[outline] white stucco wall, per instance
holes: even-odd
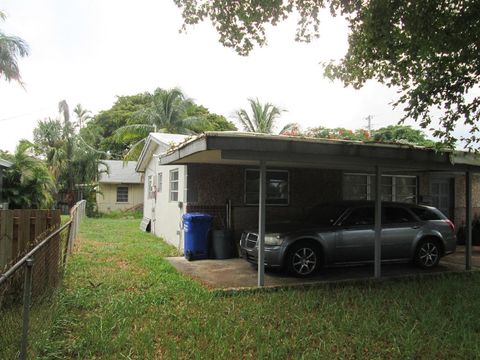
[[[152,220],[151,227],[151,232],[157,236],[161,237],[167,242],[183,251],[183,233],[181,227],[181,219],[185,209],[185,203],[186,166],[180,165],[170,165],[166,166],[158,165],[158,158],[153,156],[147,166],[145,171],[144,192],[144,216]],[[178,201],[170,201],[170,171],[178,168]],[[155,198],[148,198],[149,179],[149,175],[155,180]],[[158,174],[162,173],[162,189],[157,189],[158,181]],[[162,149],[156,148],[155,156],[162,152]]]

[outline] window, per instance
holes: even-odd
[[[128,186],[118,186],[117,188],[117,192],[116,201],[118,202],[127,203],[128,201]]]
[[[329,226],[333,225],[346,210],[346,206],[338,206],[333,204],[331,205],[319,205],[312,208],[309,212],[306,218],[307,222],[312,224],[324,226]]]
[[[357,226],[370,225],[374,225],[375,216],[373,207],[361,207],[353,209],[347,217],[342,223],[343,226]]]
[[[153,197],[153,177],[154,176],[150,175],[148,177],[148,193],[147,195],[148,199],[154,198]]]
[[[415,222],[416,220],[412,214],[407,210],[402,208],[396,207],[386,207],[382,210],[384,211],[383,216],[383,223],[388,224],[393,224],[404,223]]]
[[[157,182],[157,192],[162,192],[162,173],[158,173]]]
[[[443,214],[438,211],[434,209],[427,208],[421,207],[414,207],[410,209],[423,221],[434,220],[439,220],[446,219],[446,218]]]
[[[178,201],[179,180],[179,174],[178,169],[175,169],[170,171],[170,191],[169,200],[172,201]]]
[[[266,175],[266,205],[289,205],[289,175],[288,171],[282,170],[267,170]],[[247,169],[245,172],[245,203],[248,205],[257,205],[259,200],[259,170],[251,169]]]
[[[401,176],[383,175],[381,178],[381,192],[383,201],[392,201],[413,203],[417,203],[417,178],[414,176]],[[375,200],[375,176],[370,174],[345,174],[343,187],[345,200]]]

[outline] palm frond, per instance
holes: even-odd
[[[124,161],[125,162],[129,161],[136,160],[138,159],[144,146],[146,139],[142,139],[131,146],[131,147],[125,155],[123,159]]]

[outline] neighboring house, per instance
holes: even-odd
[[[153,233],[166,239],[178,238],[181,235],[179,230],[181,222],[180,219],[184,211],[183,206],[185,193],[179,189],[184,188],[185,178],[185,167],[181,166],[159,166],[158,161],[159,156],[167,151],[174,146],[184,142],[188,137],[184,135],[160,133],[151,133],[148,137],[137,164],[136,170],[144,174],[145,183],[143,196],[144,206],[144,219],[142,223]]]
[[[181,217],[186,212],[206,212],[215,216],[214,226],[221,229],[225,227],[227,212],[237,238],[244,229],[256,229],[258,225],[259,164],[264,161],[267,167],[266,222],[300,219],[310,207],[318,203],[346,199],[374,199],[375,165],[382,169],[382,200],[430,204],[439,208],[459,226],[465,219],[465,174],[468,169],[478,170],[480,162],[475,155],[461,152],[439,153],[433,150],[405,145],[390,145],[337,140],[330,140],[235,132],[208,132],[189,140],[165,152],[167,147],[157,143],[153,133],[147,142],[136,170],[146,172],[145,190],[147,195],[144,213],[152,222],[152,232],[178,247],[183,248]],[[480,182],[478,176],[473,176],[473,209],[475,214],[480,214]]]
[[[143,176],[135,171],[137,165],[137,161],[130,161],[126,162],[119,160],[103,160],[99,166],[99,186],[97,196],[97,201],[98,211],[104,213],[119,210],[128,210],[140,206],[143,202]]]
[[[4,169],[10,168],[12,165],[12,163],[6,160],[2,159],[0,159],[0,210],[9,208],[8,207],[8,204],[5,202],[4,201],[2,197],[3,181],[3,173]]]

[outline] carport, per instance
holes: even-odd
[[[423,172],[464,174],[466,181],[465,191],[466,207],[466,236],[465,269],[471,271],[472,249],[472,174],[480,171],[480,160],[475,154],[457,151],[440,152],[430,149],[408,145],[368,143],[349,141],[318,139],[250,133],[230,132],[208,132],[191,139],[171,149],[158,159],[160,165],[214,164],[227,165],[246,165],[259,168],[258,237],[258,286],[264,286],[264,243],[266,216],[266,172],[269,167],[309,168],[318,169],[332,169],[375,173],[375,235],[374,258],[374,278],[381,278],[381,178],[382,174],[390,174],[410,172]]]

